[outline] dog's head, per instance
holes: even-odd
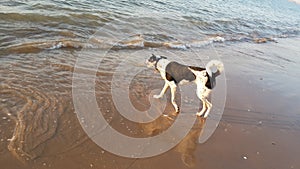
[[[161,56],[152,54],[152,55],[148,60],[147,58],[146,63],[147,67],[151,68],[155,68],[155,66],[160,59],[166,59],[166,57]]]

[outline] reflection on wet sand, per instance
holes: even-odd
[[[195,153],[198,143],[199,144],[198,140],[202,133],[203,133],[206,120],[203,118],[198,118],[195,122],[192,128],[182,141],[174,148],[175,151],[180,153],[181,155],[181,159],[184,164],[185,165],[190,168],[192,168],[196,166],[196,162]],[[162,132],[168,128],[176,119],[175,112],[167,116],[163,116],[151,123],[142,126],[144,130],[149,136],[153,136],[158,134]]]
[[[199,142],[199,137],[201,137],[202,133],[203,133],[206,120],[202,118],[199,118],[195,123],[192,129],[189,133],[181,142],[176,148],[176,151],[182,153],[181,158],[184,164],[189,167],[195,167],[196,165],[195,151]]]

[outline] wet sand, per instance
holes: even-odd
[[[28,117],[25,117],[25,132],[17,137],[11,149],[7,149],[12,143],[11,138],[15,130],[14,111],[18,111],[29,102],[19,97],[16,93],[30,94],[30,87],[18,92],[9,92],[14,89],[1,85],[0,158],[1,168],[12,169],[53,168],[57,169],[68,168],[76,169],[91,168],[120,168],[124,169],[131,168],[135,169],[160,168],[172,168],[176,169],[193,168],[219,169],[224,168],[265,169],[300,168],[300,163],[298,159],[300,152],[299,146],[300,140],[300,107],[299,102],[300,98],[298,85],[300,81],[299,77],[300,71],[299,39],[278,39],[279,43],[271,42],[263,44],[243,43],[226,45],[221,43],[215,49],[221,56],[226,68],[227,90],[227,98],[225,110],[221,121],[216,131],[208,141],[202,144],[198,144],[198,139],[203,131],[205,120],[199,118],[190,132],[179,145],[167,152],[158,156],[144,159],[132,159],[120,157],[103,150],[89,139],[82,129],[74,112],[71,95],[72,62],[52,66],[58,72],[52,76],[65,85],[59,86],[54,94],[44,86],[34,86],[36,95],[31,95],[32,105],[23,110]],[[121,117],[112,104],[110,92],[106,92],[109,88],[112,73],[98,73],[97,90],[98,101],[104,106],[100,108],[109,111],[104,116],[113,127],[130,136],[140,137],[156,135],[170,127],[177,117],[169,101],[164,112],[170,117],[161,116],[153,122],[145,125],[136,125]],[[145,87],[149,82],[141,79],[131,87],[131,100],[135,106],[142,110],[149,107],[148,95],[152,89],[161,88],[162,84],[160,80]],[[49,121],[44,129],[38,122],[35,127],[42,130],[29,130],[27,126],[35,116],[31,112],[38,112],[42,110],[46,111],[50,116],[41,116],[42,122]],[[41,84],[49,84],[49,88],[53,88],[53,82],[41,77]],[[44,94],[37,93],[45,88]],[[35,102],[45,104],[35,106]],[[128,128],[138,132],[128,132]],[[13,117],[9,116],[7,112],[11,112]],[[211,52],[204,49],[200,52]],[[152,72],[146,72],[150,77]],[[154,77],[159,79],[159,74]],[[21,138],[26,138],[24,143]],[[170,97],[169,91],[166,96]],[[1,74],[6,71],[2,70]],[[60,109],[59,105],[63,105]]]

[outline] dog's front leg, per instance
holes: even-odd
[[[162,90],[159,95],[153,95],[153,97],[157,99],[162,98],[165,93],[169,87],[169,85],[166,81]]]
[[[179,110],[178,106],[175,101],[176,89],[177,87],[175,83],[174,83],[170,85],[171,91],[171,100],[172,104],[175,109],[176,112],[179,112]]]

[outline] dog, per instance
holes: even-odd
[[[177,113],[179,112],[179,108],[175,101],[175,95],[177,86],[188,82],[192,82],[196,83],[197,87],[196,93],[198,98],[202,101],[202,110],[195,114],[202,117],[207,118],[210,111],[212,107],[212,103],[207,100],[212,90],[216,85],[216,77],[222,73],[224,68],[223,63],[217,60],[212,60],[208,62],[205,68],[192,66],[187,66],[174,61],[169,61],[166,57],[152,54],[150,58],[146,60],[147,67],[154,68],[158,71],[165,82],[164,86],[159,95],[152,96],[157,99],[162,98],[169,87],[171,90],[171,102]]]

